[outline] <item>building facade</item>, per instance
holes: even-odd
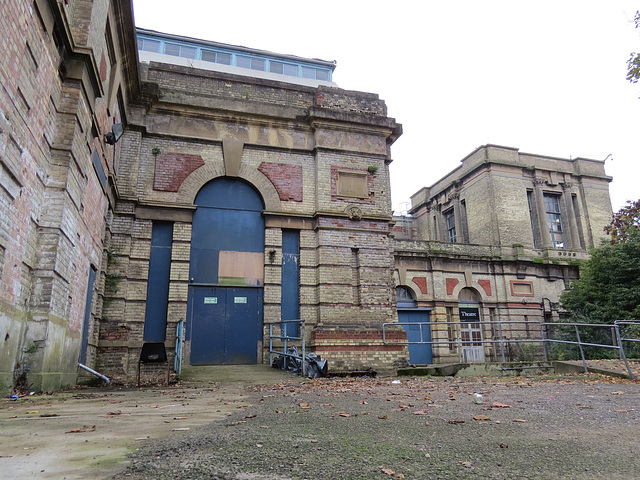
[[[527,338],[540,338],[542,322],[559,320],[558,300],[572,278],[577,278],[579,261],[588,258],[588,249],[599,245],[605,235],[603,228],[610,222],[612,213],[608,187],[611,178],[604,173],[604,162],[582,158],[564,159],[523,153],[513,148],[487,145],[477,149],[462,160],[462,165],[431,186],[422,189],[412,196],[411,214],[397,221],[395,249],[396,284],[399,288],[399,314],[401,322],[414,317],[431,320],[432,347],[414,346],[415,358],[427,357],[438,363],[461,359],[467,361],[495,361],[524,359],[523,347],[512,341]],[[512,340],[505,352],[502,340]]]
[[[145,30],[135,30],[131,0],[21,0],[0,6],[5,51],[0,62],[0,329],[0,390],[54,390],[77,382],[80,362],[122,383],[166,382],[178,348],[184,364],[201,365],[268,362],[268,333],[283,321],[304,319],[307,348],[328,360],[332,371],[391,370],[400,366],[462,359],[476,361],[497,357],[490,347],[466,348],[454,344],[464,329],[467,339],[488,339],[493,320],[518,321],[518,335],[530,335],[537,320],[557,317],[557,299],[591,246],[596,245],[611,214],[604,164],[588,159],[567,160],[523,154],[507,147],[485,146],[472,153],[449,176],[413,195],[410,216],[392,218],[389,175],[391,146],[403,131],[378,95],[341,89],[332,80],[335,62],[303,58]],[[407,337],[415,339],[416,329],[399,322],[418,324],[417,337],[444,343],[407,345]],[[286,324],[286,335],[302,335],[294,324]]]

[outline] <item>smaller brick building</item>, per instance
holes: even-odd
[[[612,215],[608,186],[611,179],[604,171],[604,162],[582,158],[566,159],[523,153],[514,148],[487,145],[477,149],[462,160],[463,164],[430,187],[424,188],[413,195],[410,215],[397,218],[395,233],[395,280],[399,290],[399,315],[402,322],[411,316],[432,321],[432,341],[438,341],[426,355],[422,346],[419,354],[436,362],[445,362],[461,358],[468,361],[502,360],[503,351],[488,343],[482,345],[475,340],[539,338],[541,322],[559,320],[558,299],[570,280],[578,276],[578,261],[588,258],[588,249],[599,245]],[[510,346],[513,359],[518,359],[518,346]],[[467,347],[458,348],[459,339],[468,340]],[[412,313],[411,308],[423,311]]]

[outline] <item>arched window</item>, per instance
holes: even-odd
[[[413,292],[410,288],[403,286],[396,287],[397,301],[397,306],[403,308],[415,308],[416,304],[415,297]]]

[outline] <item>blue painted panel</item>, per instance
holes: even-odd
[[[262,314],[260,310],[262,289],[252,288],[228,288],[227,292],[225,344],[225,364],[255,364],[257,360],[257,351]]]
[[[424,365],[433,363],[432,344],[410,344],[408,347],[410,359],[410,364],[417,365]],[[431,341],[431,330],[430,325],[402,325],[406,332],[408,342],[426,342]],[[398,310],[399,323],[417,323],[430,321],[430,315],[429,311],[419,310]]]
[[[251,186],[238,179],[225,177],[214,180],[208,183],[201,189],[197,195],[194,203],[198,206],[204,206],[237,210],[261,211],[265,208],[261,198]]]
[[[190,361],[191,365],[223,364],[225,359],[225,337],[224,333],[226,320],[226,290],[222,288],[204,287],[192,288],[192,304],[191,331],[192,342],[191,346]]]
[[[153,222],[150,257],[144,332],[143,337],[145,342],[163,342],[166,337],[166,331],[171,262],[171,254],[173,231],[173,224],[166,222]]]
[[[299,273],[300,269],[299,264],[299,231],[295,230],[283,230],[282,235],[282,260],[281,283],[282,292],[281,301],[281,320],[293,320],[299,318]],[[287,336],[294,337],[298,335],[299,328],[297,324],[285,324],[284,332]]]
[[[261,336],[262,312],[262,290],[257,288],[192,287],[193,316],[191,321],[192,341],[190,364],[195,365],[232,364],[252,364],[257,362],[258,342]]]
[[[85,310],[84,314],[83,327],[81,349],[79,357],[79,362],[84,364],[86,361],[86,357],[88,346],[88,339],[90,319],[92,301],[94,282],[95,284],[96,270],[92,265],[90,268],[88,281],[87,292],[85,303]]]

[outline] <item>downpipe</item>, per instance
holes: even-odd
[[[78,367],[96,376],[101,379],[109,386],[110,382],[109,378],[102,374],[80,363],[78,363]]]

